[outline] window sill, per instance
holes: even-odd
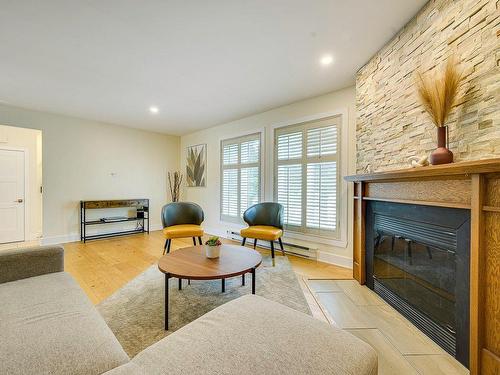
[[[326,237],[300,233],[284,229],[284,238],[288,239],[295,239],[301,241],[320,244],[342,248],[347,248],[347,241],[340,239]],[[240,223],[230,222],[226,220],[220,220],[219,224],[224,227],[224,232],[226,235],[228,230],[239,234],[239,231],[247,226],[244,222]],[[220,236],[223,232],[219,231]]]
[[[314,235],[310,234],[306,234],[290,231],[292,230],[284,230],[284,237],[304,241],[322,244],[342,248],[347,248],[347,241],[341,239]]]

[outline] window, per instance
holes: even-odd
[[[284,220],[286,228],[291,231],[337,238],[338,232],[338,212],[339,158],[340,151],[338,143],[341,118],[337,116],[326,119],[280,128],[275,131],[275,160],[274,199],[284,206]]]
[[[244,211],[250,206],[259,202],[261,194],[261,170],[260,133],[222,141],[221,148],[221,219],[225,221],[237,222],[241,222]]]

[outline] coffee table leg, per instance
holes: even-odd
[[[242,274],[242,286],[245,286],[245,274]]]
[[[168,326],[169,310],[169,280],[170,276],[169,274],[165,274],[165,330],[168,330]]]
[[[182,280],[180,277],[178,281],[179,285],[178,283],[178,289],[181,290],[182,290]]]
[[[226,292],[225,291],[225,279],[223,279],[225,278],[221,279],[222,283],[222,293]]]
[[[255,290],[256,276],[256,269],[254,268],[252,268],[252,294],[255,294]]]

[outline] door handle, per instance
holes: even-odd
[[[19,203],[23,203],[23,199],[19,198],[21,199],[17,199],[16,201],[13,202]]]

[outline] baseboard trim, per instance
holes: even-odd
[[[151,224],[150,228],[150,232],[152,231],[156,231],[164,229],[162,228],[164,227],[160,224]]]
[[[351,258],[342,256],[319,250],[317,252],[317,260],[322,262],[331,264],[351,269],[353,268],[353,259]]]
[[[43,245],[53,245],[74,242],[79,242],[80,240],[80,234],[78,233],[73,233],[71,234],[61,235],[46,237],[42,237],[40,240],[40,244]],[[150,232],[159,230],[163,229],[161,224],[152,224],[150,228]]]
[[[65,235],[61,235],[48,237],[42,237],[40,240],[41,245],[53,245],[66,243],[75,242],[80,240],[80,235],[78,234],[69,234]]]

